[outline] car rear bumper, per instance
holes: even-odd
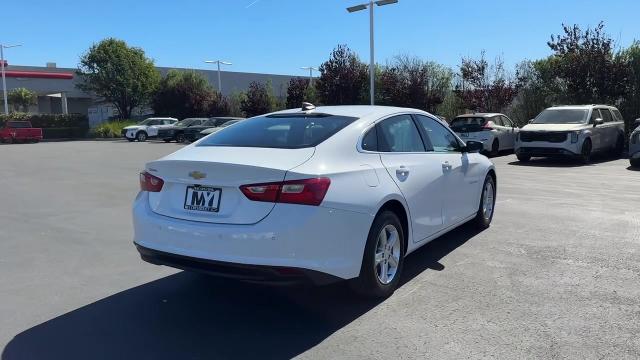
[[[302,284],[309,283],[315,285],[323,285],[341,281],[340,278],[324,273],[306,269],[286,267],[253,265],[223,262],[168,253],[141,246],[136,244],[136,247],[140,255],[142,260],[152,264],[168,266],[179,269],[211,275],[224,278],[254,282],[277,284]]]
[[[223,265],[224,269],[251,266],[260,270],[258,278],[270,278],[274,274],[278,275],[278,270],[268,270],[266,276],[263,267],[286,268],[296,274],[303,273],[304,277],[316,282],[323,277],[305,275],[311,271],[342,279],[350,279],[359,275],[366,239],[373,219],[371,215],[322,207],[285,204],[277,204],[268,216],[256,224],[241,225],[206,223],[172,218],[154,213],[149,206],[148,193],[142,191],[136,198],[133,208],[134,242],[137,246],[159,252],[198,260],[188,261],[191,265],[162,257],[157,263],[191,270],[207,268],[206,264]],[[211,271],[205,269],[204,272],[220,274],[228,272],[215,269]]]

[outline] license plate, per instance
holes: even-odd
[[[470,135],[467,133],[461,133],[460,136],[463,137],[467,137]]]
[[[185,196],[184,207],[185,210],[201,211],[206,212],[218,212],[220,203],[221,194],[221,190],[222,189],[204,186],[195,185],[187,187]]]

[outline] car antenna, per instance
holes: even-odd
[[[303,102],[302,105],[302,111],[304,112],[308,112],[312,111],[316,109],[316,106],[311,103],[307,102]]]

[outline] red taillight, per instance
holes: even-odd
[[[145,171],[140,173],[139,180],[140,178],[140,187],[141,191],[156,192],[161,192],[164,182],[161,178],[155,176]]]
[[[239,188],[247,198],[253,201],[287,203],[317,206],[322,202],[327,192],[331,182],[329,178],[315,178],[311,179],[295,180],[281,182],[244,185]]]

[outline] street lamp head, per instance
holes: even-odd
[[[233,63],[219,60],[206,60],[203,62],[207,63],[212,64],[231,65]]]
[[[347,10],[350,14],[351,13],[359,11],[364,10],[368,7],[368,4],[361,4],[356,6],[348,7]]]
[[[398,0],[377,0],[379,1],[375,1],[375,4],[379,6],[381,6],[393,4],[398,3]]]
[[[16,44],[12,45],[0,45],[1,47],[6,49],[9,48],[19,47],[23,45],[21,44]]]

